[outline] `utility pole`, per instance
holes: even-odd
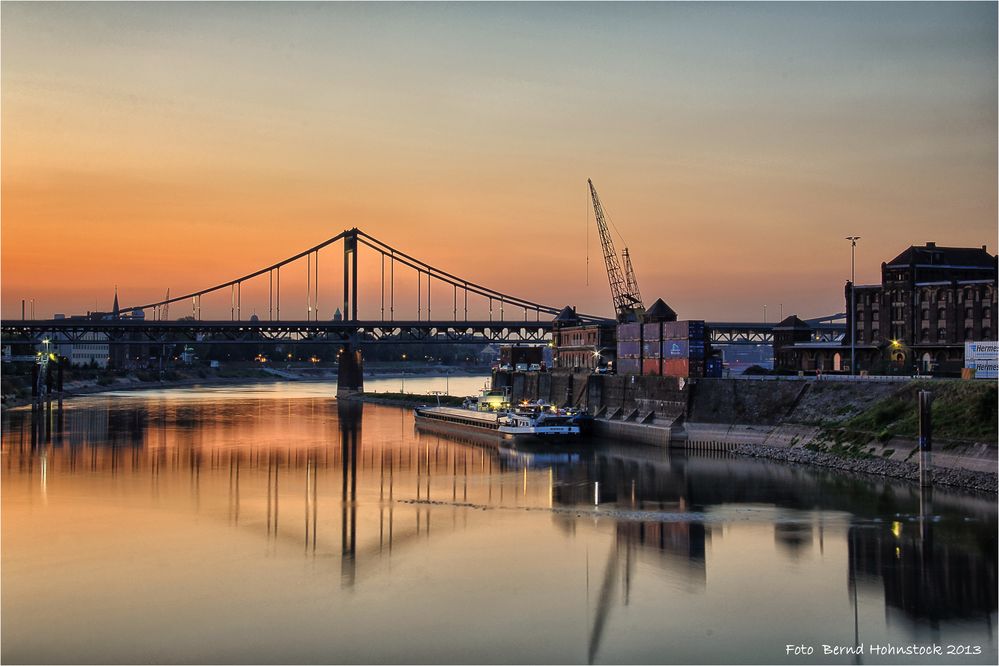
[[[851,299],[850,312],[847,318],[850,328],[849,332],[851,343],[851,362],[850,360],[851,375],[856,375],[855,356],[855,348],[857,324],[856,319],[855,284],[855,250],[857,242],[861,237],[857,236],[851,236],[845,238],[851,242]]]

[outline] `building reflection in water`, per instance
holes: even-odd
[[[969,509],[957,495],[935,505],[940,521],[909,520],[920,508],[910,485],[856,481],[825,473],[715,456],[687,456],[650,448],[638,449],[608,445],[561,452],[485,447],[415,432],[407,411],[313,397],[307,400],[190,401],[158,399],[92,400],[61,408],[57,402],[38,410],[14,410],[5,414],[2,440],[6,482],[28,476],[51,496],[57,476],[79,477],[89,482],[143,480],[153,501],[185,501],[198,514],[213,516],[237,529],[258,533],[272,553],[287,543],[312,558],[339,558],[342,584],[351,587],[364,577],[364,566],[425,542],[434,532],[463,530],[470,519],[467,507],[552,508],[551,520],[566,533],[597,525],[610,539],[609,555],[594,559],[598,573],[589,656],[596,657],[606,620],[615,604],[628,604],[638,562],[644,571],[660,571],[696,592],[707,585],[707,557],[715,524],[703,519],[710,508],[728,505],[763,505],[801,511],[805,518],[774,521],[774,539],[779,552],[792,559],[810,551],[817,535],[823,547],[821,512],[841,512],[852,516],[847,535],[849,570],[844,573],[854,599],[857,587],[881,586],[886,605],[913,621],[988,620],[997,608],[995,510]],[[579,517],[567,507],[618,509],[617,519]],[[897,514],[904,517],[880,523],[873,519]],[[978,511],[979,520],[963,520]]]
[[[958,529],[947,523],[936,523],[932,512],[924,516],[905,516],[883,523],[851,525],[848,534],[848,556],[851,585],[882,587],[887,608],[902,613],[905,617],[937,627],[944,620],[982,621],[991,627],[991,615],[997,610],[997,555],[994,527],[979,523],[964,524]]]

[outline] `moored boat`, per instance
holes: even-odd
[[[496,399],[495,391],[485,392],[477,399],[468,399],[463,407],[423,406],[415,408],[416,425],[421,429],[449,434],[484,436],[496,440],[556,442],[577,439],[580,433],[579,414],[562,412],[546,405],[526,404],[511,409],[507,394],[504,400]]]

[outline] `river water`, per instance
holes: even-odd
[[[997,663],[997,499],[939,490],[923,496],[911,485],[715,454],[687,454],[602,440],[559,451],[484,447],[417,432],[409,409],[333,401],[334,385],[319,382],[114,393],[77,398],[39,413],[19,408],[2,416],[2,654],[9,663]],[[871,654],[871,647],[942,650],[929,656]],[[483,378],[449,378],[451,392],[473,392]],[[369,390],[399,391],[397,378],[368,381]],[[824,647],[859,645],[862,655],[826,654]],[[421,391],[439,380],[406,378],[406,390]]]

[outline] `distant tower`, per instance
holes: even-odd
[[[338,308],[337,308],[333,316],[332,321],[334,321],[338,322],[343,320],[343,317],[340,309]]]
[[[129,345],[123,344],[111,344],[109,352],[109,367],[118,369],[126,367],[129,354]],[[111,318],[116,320],[120,318],[120,311],[116,284]]]

